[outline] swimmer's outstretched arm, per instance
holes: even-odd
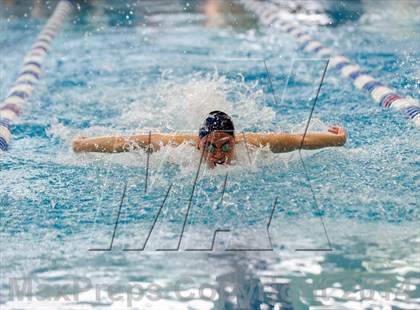
[[[156,151],[162,146],[167,145],[177,146],[184,143],[189,143],[194,146],[198,146],[198,138],[196,134],[150,134],[152,135],[144,134],[145,135],[122,136],[112,136],[91,138],[81,137],[74,140],[72,149],[76,152],[94,152],[113,153],[130,151],[136,149],[141,149]],[[287,152],[299,149],[302,143],[303,134],[271,133],[247,133],[245,136],[237,134],[236,143],[247,141],[245,143],[259,147],[269,146],[270,150],[275,153]],[[340,146],[345,144],[347,137],[345,130],[339,127],[331,127],[327,133],[309,132],[306,135],[302,147],[304,149],[316,149],[325,147]]]
[[[195,146],[197,145],[198,139],[197,135],[189,134],[150,134],[143,134],[145,135],[121,136],[110,136],[90,138],[80,137],[73,141],[73,150],[76,152],[95,152],[112,153],[125,152],[137,149],[142,149],[156,151],[162,146],[169,145],[177,146],[183,143],[190,143]]]
[[[300,148],[302,142],[303,134],[272,133],[266,133],[262,134],[258,133],[249,133],[245,135],[245,143],[259,147],[269,146],[270,150],[275,153],[289,152]],[[307,132],[302,146],[303,149],[316,149],[326,147],[341,146],[345,144],[347,137],[345,130],[340,127],[330,127],[327,133],[315,132]]]

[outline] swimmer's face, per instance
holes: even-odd
[[[199,148],[202,153],[203,151],[203,157],[207,162],[210,168],[213,168],[217,165],[230,164],[234,156],[235,141],[234,137],[227,133],[223,132],[217,132],[215,131],[210,133],[206,136],[201,139],[199,144]]]

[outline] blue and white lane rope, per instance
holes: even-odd
[[[363,72],[359,66],[351,63],[349,59],[339,54],[335,54],[333,50],[324,46],[321,42],[315,40],[294,22],[286,20],[282,20],[277,6],[272,3],[266,1],[264,2],[252,0],[242,0],[245,6],[256,14],[264,25],[272,25],[294,36],[301,45],[301,48],[306,52],[316,53],[320,57],[330,57],[330,62],[328,63],[345,77],[349,78],[357,89],[367,91],[377,104],[385,108],[391,108],[402,111],[406,117],[413,121],[416,126],[420,127],[420,104],[418,100],[408,97],[403,97],[398,95],[392,90],[381,83],[371,76]]]
[[[50,49],[52,41],[59,30],[65,18],[72,11],[72,5],[70,0],[61,0],[57,5],[53,13],[32,46],[30,51],[25,58],[18,78],[6,97],[0,107],[0,150],[5,151],[7,150],[12,138],[10,129],[10,125],[17,120],[26,101],[32,93],[33,89],[40,77],[43,62],[46,55]]]

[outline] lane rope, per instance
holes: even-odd
[[[418,128],[420,125],[420,104],[418,100],[413,98],[400,96],[393,90],[384,85],[373,77],[364,72],[358,64],[353,64],[349,59],[342,55],[336,53],[331,49],[325,46],[320,42],[314,39],[304,30],[299,26],[296,20],[285,20],[281,17],[278,6],[267,1],[246,0],[242,0],[242,2],[248,10],[253,11],[264,26],[273,26],[295,37],[301,48],[304,52],[313,53],[320,57],[330,57],[330,66],[335,69],[334,71],[349,79],[357,89],[367,91],[376,103],[385,108],[392,108],[403,112],[406,117],[414,122]]]
[[[35,86],[40,78],[42,67],[45,57],[50,50],[52,41],[58,32],[64,20],[70,13],[73,6],[70,0],[60,0],[55,9],[43,29],[39,34],[29,52],[25,57],[17,79],[13,86],[0,106],[0,151],[6,151],[12,139],[11,126],[18,118],[27,100],[31,95]]]

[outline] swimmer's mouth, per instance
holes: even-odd
[[[214,161],[215,165],[224,165],[225,164],[225,160],[220,160],[218,161]]]

